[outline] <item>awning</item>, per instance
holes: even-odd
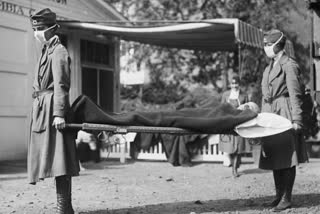
[[[239,44],[259,48],[263,48],[263,34],[262,30],[257,28],[238,19],[229,18],[227,19],[219,19],[203,20],[196,22],[185,23],[154,27],[121,27],[109,25],[80,22],[60,21],[60,25],[67,27],[98,31],[107,33],[119,37],[124,40],[131,41],[172,48],[187,49],[213,51],[232,51],[237,50]]]

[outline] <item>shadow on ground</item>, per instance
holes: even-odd
[[[17,161],[1,161],[0,164],[0,175],[3,174],[11,174],[22,173],[26,173],[27,171],[27,161],[25,160],[19,160]]]
[[[127,166],[126,165],[134,164],[136,162],[133,160],[127,160],[126,163],[120,163],[120,161],[112,160],[112,159],[110,160],[102,160],[98,162],[89,161],[87,162],[83,162],[81,163],[83,168],[86,170],[103,170],[112,168],[113,169],[123,169]]]
[[[1,181],[14,180],[18,180],[25,179],[28,177],[26,176],[27,170],[27,161],[25,160],[19,160],[17,161],[1,161],[0,164],[0,183]]]
[[[252,211],[260,212],[270,209],[261,205],[264,203],[270,201],[274,198],[270,196],[265,197],[254,198],[244,199],[240,199],[232,200],[226,199],[203,201],[182,202],[174,203],[169,203],[150,205],[128,208],[119,209],[111,210],[110,209],[90,211],[86,212],[80,212],[80,214],[138,214],[177,214],[184,213],[188,214],[191,212],[197,213],[212,212],[217,212]],[[320,194],[302,194],[298,195],[294,195],[293,200],[293,209],[298,208],[308,208],[320,205]]]
[[[264,170],[257,168],[253,169],[247,169],[239,171],[242,173],[240,174],[256,174],[269,173],[273,171],[269,170]]]

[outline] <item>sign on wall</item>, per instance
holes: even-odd
[[[0,11],[16,14],[16,15],[25,16],[29,17],[35,10],[35,9],[23,6],[9,2],[5,1],[0,1]]]
[[[30,15],[34,13],[35,9],[33,8],[20,5],[6,1],[4,1],[0,0],[0,12],[5,12],[17,15],[28,17],[30,17]],[[67,0],[46,0],[48,1],[63,5],[67,5]],[[57,15],[57,19],[60,20],[66,20],[67,18]]]

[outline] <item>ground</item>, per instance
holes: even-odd
[[[117,160],[106,160],[97,164],[89,162],[85,164],[86,170],[81,172],[81,176],[73,178],[73,205],[76,212],[84,214],[174,214],[227,213],[265,214],[271,213],[270,209],[262,206],[263,203],[271,200],[274,193],[273,177],[271,172],[257,169],[256,165],[249,161],[241,165],[239,178],[232,178],[231,173],[231,168],[225,167],[220,163],[206,163],[196,164],[191,167],[174,167],[166,162],[129,162],[122,164]],[[14,162],[0,162],[0,213],[9,214],[9,213],[22,214],[54,213],[54,209],[56,201],[54,181],[50,178],[34,186],[27,184],[26,175],[26,161],[16,161]],[[282,213],[301,214],[305,213],[310,214],[320,213],[320,159],[311,159],[310,163],[300,165],[297,170],[297,176],[293,192],[293,208]]]

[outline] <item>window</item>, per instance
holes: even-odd
[[[103,109],[107,111],[113,111],[114,97],[114,70],[112,66],[112,62],[110,54],[113,50],[111,45],[85,40],[81,40],[80,48],[81,52],[82,81],[82,93],[86,95],[91,99]]]
[[[81,40],[81,61],[86,63],[93,63],[107,65],[107,66],[110,65],[109,56],[110,56],[109,52],[110,47],[106,44],[99,43],[86,40]]]

